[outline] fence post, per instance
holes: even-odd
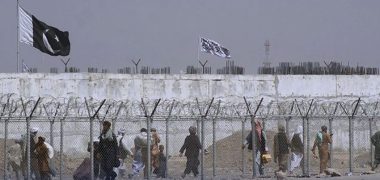
[[[151,179],[151,147],[150,149],[151,145],[151,131],[150,133],[151,129],[151,124],[152,118],[149,116],[146,117],[147,123],[147,148],[148,146],[147,151],[147,164],[146,164],[148,172],[147,177],[146,177],[143,178]],[[145,174],[143,175],[145,176]]]
[[[212,144],[213,154],[213,177],[217,176],[216,175],[216,169],[215,171],[216,167],[216,143],[215,145],[216,141],[216,136],[215,138],[216,134],[215,130],[216,122],[214,117],[212,121],[213,125],[212,127],[213,131],[213,137],[212,142],[213,146]]]
[[[166,129],[165,128],[166,138],[166,153],[165,151],[166,157],[166,161],[165,166],[166,166],[165,170],[166,168],[165,174],[165,178],[168,178],[168,163],[167,163],[169,159],[169,148],[168,150],[169,144],[169,119],[170,121],[172,111],[174,107],[175,101],[176,100],[173,100],[172,105],[170,107],[168,117],[166,119],[166,125],[165,123]]]
[[[216,167],[216,128],[215,130],[216,123],[216,119],[219,113],[220,106],[221,100],[219,100],[216,114],[212,119],[213,127],[212,126],[213,130],[213,143],[212,141],[213,145],[212,147],[213,149],[213,177],[217,176],[216,175],[216,169],[215,171]]]
[[[95,115],[91,115],[88,103],[86,98],[84,98],[85,100],[85,104],[87,109],[88,115],[90,119],[90,154],[91,168],[90,175],[91,179],[94,179],[94,154],[93,137],[93,122],[95,118],[98,114],[99,111],[104,104],[106,100],[106,99],[103,100],[98,108],[94,114]]]
[[[63,150],[64,142],[63,144],[64,138],[63,134],[64,132],[63,123],[64,118],[60,118],[60,158],[59,156],[60,162],[60,167],[59,174],[60,180],[62,180],[63,176],[62,178],[62,174],[63,172],[62,171],[64,167],[63,164]]]
[[[307,167],[306,165],[307,168],[306,171],[308,176],[310,176],[310,122],[308,117],[306,117],[306,124],[307,130],[306,128],[307,134],[307,149],[306,147],[307,151],[306,155],[307,159],[306,163]]]
[[[168,178],[168,166],[169,154],[168,156],[169,152],[168,148],[169,146],[169,123],[170,115],[167,119],[166,117],[165,127],[166,126],[165,132],[166,136],[166,142],[165,147],[166,145],[165,149],[166,161],[165,166],[166,166],[165,170],[166,168],[165,174],[165,178]]]
[[[352,120],[354,118],[350,117],[349,118],[349,172],[352,173],[352,168],[353,164],[352,160],[353,154],[353,141],[352,143],[353,139],[353,129],[352,125],[353,127]]]
[[[333,162],[332,164],[333,158],[333,143],[330,143],[329,145],[330,151],[329,166],[331,169],[333,166]],[[329,119],[329,131],[330,135],[333,134],[333,119],[331,116]]]
[[[371,142],[370,143],[370,164],[372,168],[374,164],[373,150],[373,146]],[[369,121],[369,127],[370,139],[373,135],[372,126],[372,123],[374,118],[370,118]]]
[[[3,122],[5,122],[4,127],[4,178],[5,180],[8,179],[8,152],[7,148],[8,148],[7,142],[8,138],[8,128],[9,118],[8,118]]]
[[[251,112],[250,106],[247,101],[245,97],[243,97],[248,111],[250,115],[251,121],[251,132],[250,132],[252,135],[252,149],[253,171],[252,178],[256,178],[257,177],[257,173],[256,171],[258,167],[260,169],[257,164],[256,161],[257,150],[256,149],[257,142],[255,130],[255,118],[256,114],[258,111],[260,107],[263,100],[263,98],[262,97],[254,113]]]
[[[245,164],[246,166],[245,156],[245,152],[243,148],[242,148],[241,152],[242,150],[242,175],[245,175],[245,171],[246,169]],[[241,141],[242,143],[241,142],[242,146],[245,142],[245,120],[243,120],[242,123],[242,136]]]
[[[204,122],[207,116],[212,104],[213,104],[214,98],[215,97],[213,97],[208,105],[208,106],[204,115],[203,112],[200,107],[198,99],[196,97],[196,101],[200,116],[201,116],[201,148],[201,179],[203,180],[204,178],[204,146],[204,135],[205,131]]]
[[[141,98],[141,102],[143,109],[147,122],[146,121],[147,125],[147,148],[147,168],[148,172],[147,177],[146,177],[143,178],[151,179],[151,143],[151,131],[151,124],[153,121],[153,116],[156,110],[159,103],[160,103],[161,99],[160,99],[155,103],[154,108],[150,114],[151,115],[149,115],[143,99],[144,98]],[[143,175],[145,176],[145,174]]]

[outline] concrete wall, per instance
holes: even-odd
[[[324,98],[345,97],[379,97],[380,87],[380,76],[372,75],[365,75],[361,76],[357,75],[347,76],[323,75],[280,75],[276,76],[272,75],[238,75],[234,76],[228,75],[145,75],[103,74],[74,73],[60,74],[33,74],[22,73],[18,74],[0,74],[0,93],[14,93],[24,96],[43,96],[66,97],[72,96],[83,97],[93,97],[97,99],[109,98],[114,99],[134,99],[138,100],[142,98],[163,98],[185,100],[196,97],[209,98],[214,97],[229,100],[234,100],[239,99],[244,96],[249,97],[280,97],[284,98],[301,97],[320,97]]]
[[[206,99],[213,97],[232,102],[243,102],[242,97],[256,97],[290,99],[298,98],[341,99],[360,97],[367,99],[378,99],[380,90],[380,76],[365,75],[361,76],[307,75],[246,75],[242,76],[218,75],[140,75],[75,73],[59,74],[0,74],[0,94],[13,93],[25,97],[51,96],[56,97],[92,97],[96,99],[101,99],[105,98],[119,100],[127,99],[138,100],[142,98],[154,99],[159,98],[193,101],[195,97]],[[88,135],[83,130],[88,131],[89,124],[84,123],[68,123],[65,127],[65,152],[75,153],[80,152],[85,152]],[[177,152],[187,133],[188,125],[195,125],[195,121],[184,123],[174,123],[170,130],[172,146],[168,148],[173,152]],[[241,129],[241,123],[225,123],[217,127],[217,140],[226,137]],[[339,139],[343,142],[348,142],[348,128],[337,129],[334,139]],[[19,124],[15,126],[11,126],[9,131],[12,138],[16,138],[24,125]],[[37,123],[43,135],[48,137],[49,123]],[[369,139],[368,129],[357,131],[355,137]],[[117,126],[132,127],[137,131],[145,123],[136,123],[132,124],[122,124]],[[369,148],[369,142],[358,138],[355,142],[364,143],[360,145]],[[343,120],[338,122],[335,127],[346,127],[348,123]],[[155,127],[164,133],[164,123],[157,123]],[[211,144],[211,128],[206,136],[207,145]],[[347,149],[347,143],[338,143],[335,148]],[[267,124],[272,131],[276,129],[277,124]],[[4,128],[0,127],[1,136],[3,136]],[[59,140],[59,133],[55,133],[55,138]],[[59,147],[59,141],[55,141],[55,147]],[[130,132],[130,139],[134,136],[134,132]],[[59,131],[58,124],[55,128],[55,132]],[[318,130],[320,123],[313,129]],[[75,140],[75,144],[69,143]]]

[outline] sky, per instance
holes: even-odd
[[[49,72],[50,67],[57,67],[59,72],[63,72],[64,66],[60,59],[70,58],[69,66],[74,66],[80,68],[81,72],[87,72],[88,67],[104,68],[116,73],[118,68],[134,66],[130,60],[142,59],[140,66],[161,67],[170,66],[172,74],[185,72],[188,65],[199,66],[198,57],[202,61],[208,60],[208,65],[215,71],[225,65],[226,59],[207,54],[199,51],[199,37],[205,37],[216,41],[230,50],[233,61],[238,65],[245,67],[247,74],[257,74],[257,68],[266,60],[264,42],[269,39],[271,45],[269,59],[273,66],[281,62],[291,62],[312,61],[319,62],[335,60],[339,62],[369,66],[379,67],[380,47],[380,0],[215,0],[157,0],[153,1],[141,0],[38,0],[29,1],[20,0],[20,5],[27,11],[35,16],[40,20],[63,31],[69,31],[70,35],[71,49],[70,55],[66,57],[55,57],[43,53],[31,46],[19,43],[19,57],[30,67],[37,67],[39,72]],[[17,72],[17,0],[1,0],[0,5],[0,73],[10,73]]]

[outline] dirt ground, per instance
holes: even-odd
[[[245,156],[245,174],[243,175],[241,140],[241,132],[237,132],[232,135],[216,142],[217,151],[216,149],[216,176],[221,178],[226,177],[228,179],[239,179],[247,177],[248,179],[252,173],[252,159],[249,157],[252,151],[244,150]],[[186,157],[180,157],[176,154],[168,158],[168,169],[169,177],[175,179],[179,178],[185,167],[186,161]],[[344,174],[348,171],[348,152],[333,150],[333,157],[334,159],[333,168]],[[80,164],[85,157],[75,158],[63,155],[64,168],[62,172],[64,177],[70,178],[75,170]],[[365,171],[369,170],[369,152],[363,152],[354,157],[354,174],[358,175]],[[212,177],[212,146],[206,148],[209,153],[205,154],[204,165],[204,172],[206,177]],[[265,170],[266,178],[274,177],[274,171],[277,170],[277,165],[273,161],[265,165]],[[0,138],[0,177],[3,177],[4,169],[4,140]],[[310,158],[310,169],[312,175],[316,175],[319,170],[319,165],[317,160]],[[269,150],[270,149],[271,151],[274,134],[273,132],[267,132]],[[59,173],[59,153],[56,153],[54,157],[54,165]],[[131,173],[131,165],[132,159],[128,159],[125,163],[127,168],[127,173]],[[13,145],[13,140],[8,140],[8,146]],[[298,169],[294,175],[301,174],[301,169]]]

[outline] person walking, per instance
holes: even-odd
[[[372,169],[373,172],[376,169],[380,163],[380,131],[376,132],[371,138],[371,142],[374,147],[375,145],[375,160],[373,165],[371,169]]]
[[[184,156],[183,155],[184,150],[185,152],[186,150],[185,155],[187,158],[186,167],[183,174],[180,176],[183,178],[188,174],[190,174],[190,172],[193,172],[195,178],[199,173],[198,168],[198,167],[200,163],[199,160],[199,152],[202,147],[199,138],[196,134],[196,127],[192,126],[190,126],[189,131],[190,135],[188,135],[185,139],[184,143],[179,152],[180,152],[180,157]]]
[[[267,149],[266,142],[267,141],[265,131],[263,130],[261,122],[259,120],[255,120],[255,125],[256,145],[256,157],[255,164],[257,168],[258,172],[260,175],[264,175],[264,164],[261,157],[262,154],[267,153]],[[242,149],[246,149],[244,148],[248,146],[248,149],[251,150],[253,149],[252,140],[253,136],[251,135],[253,134],[252,131],[247,135],[245,142],[242,146]]]
[[[278,171],[282,171],[284,174],[287,170],[288,163],[289,145],[290,145],[288,141],[287,135],[286,135],[284,126],[280,125],[278,127],[278,132],[274,137],[273,152],[274,158],[274,162],[277,163],[278,161],[279,169]]]
[[[144,170],[144,176],[146,179],[148,174],[147,167],[147,142],[147,129],[145,128],[141,128],[140,130],[140,134],[137,135],[134,140],[134,153],[132,168],[132,173],[127,176],[130,178],[131,178],[139,174],[141,170],[145,169]]]
[[[299,167],[301,164],[303,157],[304,152],[303,137],[302,132],[303,134],[303,128],[302,126],[298,126],[292,137],[291,142],[291,146],[290,144],[291,150],[291,156],[290,169],[289,167],[290,174],[293,174],[295,168]]]
[[[320,174],[324,174],[324,172],[327,168],[327,165],[329,157],[329,145],[332,141],[331,140],[332,133],[331,135],[327,132],[327,128],[326,126],[322,126],[321,129],[321,131],[316,134],[316,136],[313,147],[312,148],[312,152],[314,157],[317,157],[315,151],[316,147],[318,148],[320,163]]]
[[[113,170],[114,167],[118,167],[120,164],[120,162],[117,157],[117,152],[118,148],[117,143],[116,136],[112,131],[111,126],[111,122],[107,121],[103,121],[103,127],[101,135],[99,137],[99,151],[98,155],[97,155],[100,160],[101,164],[101,167],[105,173],[105,180],[113,180],[116,178],[117,174]]]
[[[124,163],[125,159],[127,159],[127,157],[131,155],[131,153],[127,147],[127,146],[124,142],[125,139],[124,138],[126,131],[124,128],[122,128],[118,130],[118,134],[116,138],[117,138],[118,146],[118,155],[117,155],[121,163],[119,167],[118,168],[117,175],[118,173],[119,178],[121,178],[125,175],[126,171],[126,169]]]
[[[151,128],[152,138],[152,144],[151,153],[152,161],[153,173],[156,174],[158,173],[159,163],[159,158],[160,152],[159,148],[160,138],[158,134],[156,129],[155,128]]]
[[[40,180],[50,180],[51,178],[50,173],[49,160],[48,149],[44,142],[45,142],[45,138],[40,136],[39,135],[37,145],[36,143],[35,153],[38,163],[39,172],[40,176]]]

